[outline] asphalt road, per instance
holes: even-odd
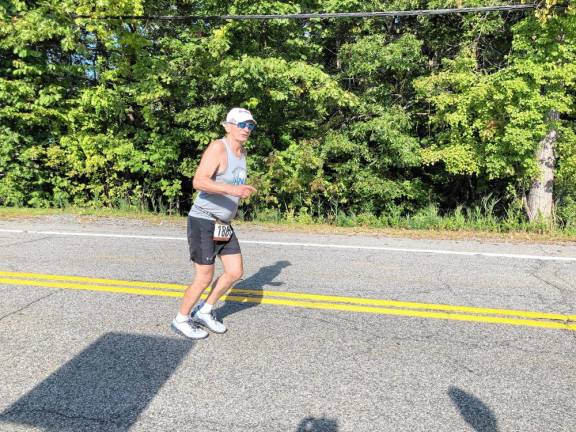
[[[182,291],[194,273],[188,260],[184,225],[153,225],[135,221],[104,219],[91,220],[60,216],[25,220],[0,220],[0,431],[288,431],[292,432],[405,431],[576,431],[576,245],[522,244],[481,241],[412,240],[377,236],[303,234],[243,226],[237,228],[245,258],[246,276],[216,311],[230,329],[226,334],[193,343],[171,332],[169,324],[175,314]]]

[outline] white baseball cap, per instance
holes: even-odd
[[[240,122],[250,121],[256,124],[256,122],[253,117],[250,111],[243,108],[232,108],[228,113],[226,117],[226,122],[236,124]]]

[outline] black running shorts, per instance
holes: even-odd
[[[190,256],[191,261],[203,265],[210,265],[214,264],[216,256],[225,255],[240,254],[241,252],[238,240],[234,232],[229,240],[224,242],[217,242],[213,240],[214,228],[215,222],[210,220],[188,216],[187,233]]]

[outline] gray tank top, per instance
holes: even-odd
[[[235,196],[209,193],[201,191],[196,198],[188,216],[211,220],[215,217],[224,222],[228,222],[234,218],[237,212],[240,198]],[[225,171],[216,174],[211,178],[216,182],[237,185],[245,184],[247,176],[245,155],[243,154],[238,158],[232,151],[226,139],[222,138],[221,140],[224,144],[227,156],[227,165]]]

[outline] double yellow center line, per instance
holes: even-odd
[[[249,289],[233,289],[223,300],[237,302],[250,303],[363,313],[411,317],[512,325],[576,331],[576,315],[515,310],[411,302],[313,294]],[[0,271],[0,284],[106,292],[151,296],[182,297],[186,285],[154,282],[145,282],[45,274]]]

